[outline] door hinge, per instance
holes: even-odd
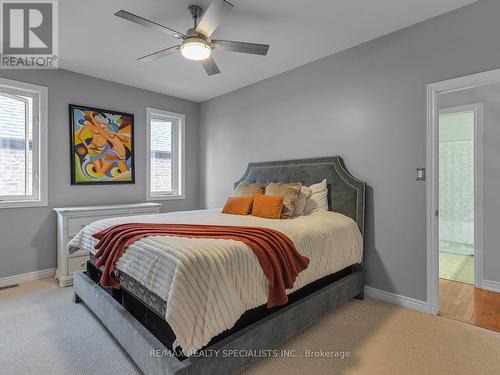
[[[435,216],[438,217],[439,217],[439,210],[435,210]]]

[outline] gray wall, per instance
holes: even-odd
[[[209,207],[221,206],[232,188],[232,183],[241,176],[248,162],[342,154],[352,174],[368,182],[366,246],[367,284],[373,287],[426,301],[426,185],[415,181],[415,168],[426,166],[426,84],[500,67],[500,1],[486,0],[328,57],[203,103],[200,114],[200,155],[202,179],[201,203]]]
[[[443,94],[439,96],[440,108],[444,108],[476,103],[483,103],[483,135],[482,139],[483,145],[483,280],[500,282],[500,253],[499,249],[500,235],[498,228],[500,221],[500,200],[498,194],[500,190],[500,82],[490,85]]]
[[[13,79],[41,85],[48,87],[49,97],[49,207],[0,209],[0,278],[13,275],[56,267],[56,216],[51,208],[61,206],[68,206],[144,202],[146,197],[145,174],[146,153],[145,146],[145,119],[147,106],[186,114],[186,184],[187,188],[185,200],[173,201],[163,201],[162,211],[172,211],[198,208],[199,191],[198,144],[199,104],[102,80],[65,71],[8,71],[2,70],[0,74],[3,78]],[[135,114],[135,133],[136,183],[132,185],[98,186],[70,186],[69,137],[69,118],[68,107],[69,103],[101,107]]]

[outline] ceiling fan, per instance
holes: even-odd
[[[200,6],[194,5],[190,5],[187,11],[194,21],[194,27],[187,30],[186,34],[177,31],[124,10],[118,11],[115,15],[126,20],[157,30],[164,32],[181,41],[181,44],[158,51],[144,56],[137,59],[139,61],[152,61],[180,51],[185,58],[200,61],[209,76],[221,73],[212,56],[212,51],[217,50],[262,55],[266,55],[270,46],[266,44],[258,44],[225,40],[209,39],[220,24],[224,16],[232,9],[233,5],[224,0],[213,0],[205,11]]]

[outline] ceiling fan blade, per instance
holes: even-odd
[[[220,73],[220,71],[214,60],[212,56],[211,56],[206,59],[201,61],[202,64],[207,74],[210,76]]]
[[[207,37],[210,37],[220,24],[224,16],[232,9],[233,5],[225,0],[213,0],[205,11],[201,19],[196,28],[197,32],[201,33]]]
[[[138,58],[137,61],[150,62],[161,58],[177,52],[180,50],[180,46],[173,46],[175,47],[170,47]]]
[[[178,39],[182,39],[185,35],[177,31],[164,26],[152,21],[146,19],[142,17],[129,12],[124,10],[120,10],[114,15],[121,18],[135,23],[150,28],[164,32]]]
[[[252,54],[261,55],[266,55],[270,47],[269,45],[265,44],[250,43],[233,41],[223,40],[212,40],[212,45],[214,49],[222,51],[228,51],[235,52]]]

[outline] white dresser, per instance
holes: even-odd
[[[69,241],[82,229],[87,225],[98,220],[107,218],[159,213],[161,204],[155,203],[139,203],[135,204],[105,205],[98,206],[74,207],[53,208],[57,215],[57,259],[58,263],[57,267],[56,276],[61,287],[73,285],[73,273],[85,269],[86,263],[89,258],[88,252],[82,251],[78,251],[72,254],[68,254],[66,247]]]

